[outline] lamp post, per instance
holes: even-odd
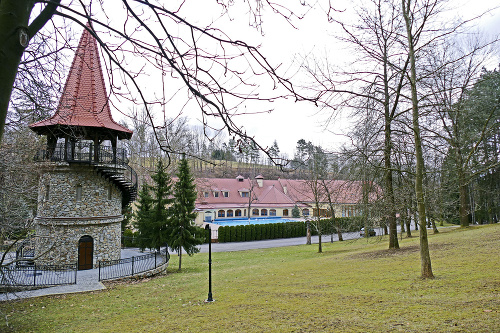
[[[211,235],[211,231],[210,224],[207,223],[205,226],[205,229],[209,231],[209,262],[208,260],[209,266],[209,288],[208,297],[206,301],[204,302],[212,302],[214,301],[212,297],[212,273],[211,266],[212,262],[211,257],[211,242],[212,244]]]

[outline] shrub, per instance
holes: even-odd
[[[236,225],[237,234],[237,238],[236,238],[238,242],[241,242],[245,240],[244,236],[245,236],[243,228],[245,227],[242,225],[238,225],[237,227]]]
[[[133,231],[129,229],[126,229],[123,233],[122,241],[122,245],[125,247],[135,247],[136,245],[135,236]]]
[[[262,238],[262,225],[258,224],[256,225],[255,226],[255,240],[261,240]]]
[[[226,235],[226,226],[220,226],[218,230],[218,241],[221,243],[227,242]]]
[[[269,224],[263,224],[262,227],[262,239],[264,240],[269,239]]]
[[[274,229],[275,224],[268,224],[268,238],[270,239],[274,239],[275,237],[275,227]]]
[[[236,240],[236,230],[235,226],[229,226],[230,238],[229,242],[235,242]]]
[[[254,240],[252,236],[252,225],[245,225],[244,227],[245,237],[245,241],[250,241]]]

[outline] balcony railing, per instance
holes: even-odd
[[[130,202],[134,201],[137,193],[137,173],[128,164],[128,159],[126,150],[122,148],[115,148],[107,146],[94,145],[92,142],[83,142],[77,141],[64,144],[58,144],[52,147],[48,147],[47,149],[38,151],[35,157],[35,161],[50,161],[54,162],[65,161],[71,163],[84,163],[92,165],[105,176],[110,178],[125,193],[123,205],[125,206]],[[121,177],[110,177],[117,175]]]
[[[71,142],[67,144],[58,144],[45,150],[39,150],[34,159],[38,161],[56,161],[79,162],[86,162],[108,164],[126,165],[128,163],[128,159],[126,150],[122,148],[114,148],[107,146],[96,146],[91,142]]]

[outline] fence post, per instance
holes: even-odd
[[[133,277],[134,273],[134,264],[135,256],[133,256],[132,259],[132,274],[131,274]]]
[[[157,267],[157,250],[155,253],[155,270]]]
[[[74,278],[74,282],[76,285],[77,281],[77,270],[78,266],[77,262],[74,266],[74,272],[75,270]]]
[[[33,286],[36,286],[36,262],[34,265],[34,269],[33,273],[34,271],[33,278]]]

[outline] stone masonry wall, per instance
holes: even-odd
[[[78,262],[78,249],[80,237],[91,236],[93,240],[93,266],[97,265],[99,260],[111,260],[120,259],[121,251],[121,222],[123,218],[121,211],[122,193],[116,186],[101,176],[89,165],[79,165],[57,162],[59,163],[45,163],[41,167],[41,175],[39,185],[37,216],[35,220],[36,241],[35,250],[37,256],[44,254],[37,262],[55,264],[66,264]]]
[[[37,216],[46,217],[83,217],[112,216],[121,215],[121,194],[120,190],[110,182],[99,175],[91,166],[85,165],[72,165],[70,166],[66,163],[51,163],[52,168],[45,166],[42,170],[43,173],[40,178],[39,187]],[[77,201],[77,187],[81,185],[81,198]],[[111,198],[109,198],[109,192],[111,189]]]

